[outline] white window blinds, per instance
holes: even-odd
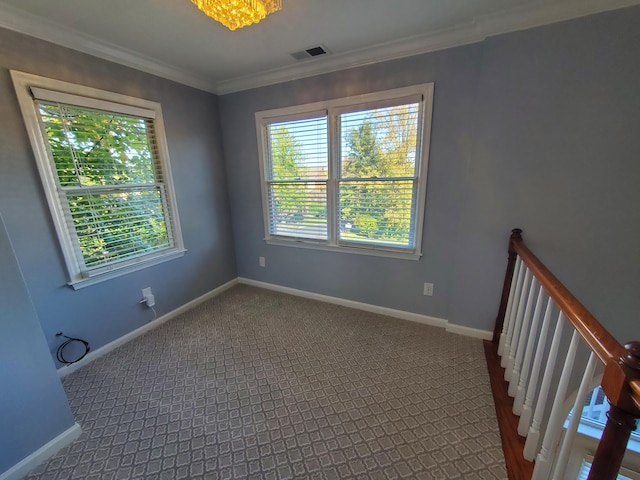
[[[37,100],[38,111],[51,153],[52,167],[56,172],[65,214],[77,240],[77,251],[84,275],[90,275],[92,269],[173,246],[166,219],[166,200],[162,172],[159,166],[152,120],[123,114]]]
[[[327,190],[328,168],[327,131],[327,117],[318,117],[269,124],[267,128],[269,150],[268,181],[268,201],[270,234],[274,235],[314,239],[327,239]]]
[[[313,248],[346,249],[359,253],[384,251],[386,255],[419,257],[426,187],[426,165],[433,84],[428,84],[372,94],[265,112],[256,113],[260,152],[266,233],[267,241]]]
[[[417,183],[418,179],[416,161],[419,103],[345,113],[340,116],[340,140],[341,144],[339,193],[340,223],[340,241],[345,242],[386,245],[391,247],[413,248],[415,239],[413,232],[415,226]]]
[[[135,270],[181,256],[184,252],[171,174],[161,108],[158,103],[12,70],[12,77],[68,271],[70,285],[79,288]]]
[[[616,478],[619,480],[640,480],[640,473],[636,472],[623,468],[621,468],[620,472]],[[591,469],[592,464],[589,462],[593,460],[590,456],[589,461],[585,460],[582,462],[580,470],[578,474],[577,480],[587,480]]]

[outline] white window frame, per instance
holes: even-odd
[[[422,255],[422,242],[426,196],[427,173],[429,156],[433,100],[434,82],[419,85],[319,102],[258,112],[255,114],[262,197],[265,240],[267,244],[324,250],[338,252],[418,260]],[[397,248],[381,245],[354,243],[339,240],[338,198],[340,155],[340,135],[338,119],[341,113],[370,108],[380,108],[394,104],[400,105],[400,101],[406,99],[408,103],[419,101],[421,105],[418,120],[416,160],[417,164],[417,188],[413,248]],[[328,240],[321,240],[271,235],[270,229],[268,175],[268,165],[269,159],[267,129],[270,124],[284,121],[311,118],[320,114],[326,115],[328,122],[328,153],[329,157],[327,189],[327,218]]]
[[[69,277],[68,285],[76,289],[81,288],[176,258],[183,256],[185,251],[182,237],[165,133],[161,107],[159,103],[71,83],[12,70],[11,75],[26,127],[64,258]],[[84,262],[78,258],[80,250],[74,227],[68,225],[65,207],[61,199],[61,189],[57,173],[53,168],[47,139],[43,133],[38,114],[34,93],[42,99],[78,106],[149,118],[153,120],[160,166],[163,180],[166,198],[165,220],[173,245],[168,248],[127,259],[113,262],[88,271],[82,267]]]

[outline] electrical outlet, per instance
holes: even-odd
[[[143,289],[142,290],[142,301],[139,303],[145,303],[149,307],[153,307],[155,304],[155,297],[153,293],[152,292],[151,287],[147,287]]]
[[[434,286],[433,283],[424,283],[423,295],[428,296],[433,296],[433,290]]]
[[[261,257],[263,256],[259,257],[259,265],[260,267],[264,267],[266,266],[266,262],[265,257]]]

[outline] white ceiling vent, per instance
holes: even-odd
[[[324,45],[319,45],[317,46],[311,47],[298,52],[291,53],[292,57],[297,60],[302,60],[314,57],[321,56],[331,53]]]

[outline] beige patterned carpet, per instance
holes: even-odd
[[[74,415],[84,431],[80,438],[30,474],[28,479],[291,479],[507,479],[506,470],[481,341],[451,334],[437,328],[245,286],[237,286],[69,375],[64,381]]]

